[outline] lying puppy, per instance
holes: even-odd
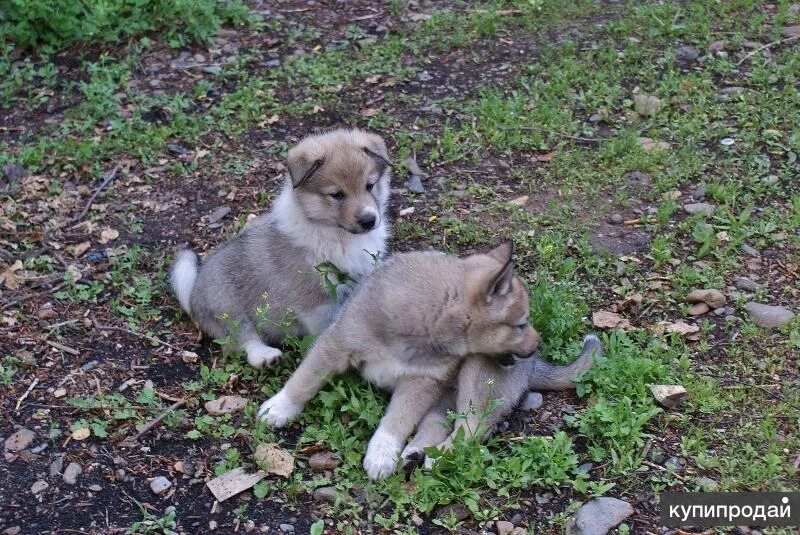
[[[323,333],[282,389],[259,407],[259,417],[274,427],[281,427],[302,411],[303,407],[324,385],[328,379],[351,368],[357,368],[362,376],[375,385],[393,392],[389,406],[367,448],[364,466],[370,478],[378,480],[391,474],[408,437],[423,417],[454,387],[463,361],[476,354],[501,363],[530,359],[540,344],[540,336],[529,322],[529,295],[521,280],[513,275],[512,244],[506,243],[488,253],[461,258],[431,251],[399,254],[384,262],[356,291],[343,308],[335,323]],[[552,373],[552,365],[531,363],[531,372]]]
[[[384,253],[389,230],[385,215],[389,192],[390,166],[384,141],[377,135],[354,129],[342,129],[305,138],[288,152],[289,176],[271,211],[252,220],[239,235],[221,247],[199,267],[196,253],[189,250],[180,251],[171,270],[171,284],[182,307],[203,331],[216,338],[232,335],[247,354],[248,362],[255,367],[273,364],[283,353],[263,341],[278,344],[287,332],[297,335],[318,334],[332,322],[338,308],[324,288],[315,267],[328,261],[356,282],[372,271],[378,256]]]
[[[516,407],[525,393],[531,390],[566,390],[575,388],[574,379],[591,367],[595,358],[603,354],[602,343],[597,336],[590,334],[584,338],[582,351],[574,362],[566,366],[554,366],[535,357],[510,363],[498,363],[497,359],[480,355],[467,358],[460,368],[455,388],[449,389],[419,423],[415,436],[402,452],[403,463],[420,460],[424,457],[424,449],[436,445],[441,451],[449,448],[461,428],[464,432],[464,437],[478,436],[484,439],[496,424]],[[456,420],[455,429],[451,432],[452,424],[448,419],[449,410],[467,416]],[[487,415],[487,409],[494,400],[501,401]],[[430,460],[426,458],[426,464],[430,466]]]

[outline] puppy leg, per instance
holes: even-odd
[[[242,348],[246,352],[248,363],[255,368],[270,367],[276,363],[281,358],[283,354],[281,350],[270,346],[264,343],[252,323],[247,319],[242,319],[239,324],[238,339],[239,343]]]
[[[386,412],[368,445],[363,465],[369,477],[374,480],[386,478],[393,473],[403,446],[416,425],[442,395],[442,385],[437,381],[427,378],[405,378],[399,382],[393,394]]]
[[[348,352],[339,346],[334,341],[336,334],[328,330],[318,340],[280,391],[261,405],[258,413],[258,417],[274,427],[283,427],[291,419],[301,412],[307,402],[314,397],[330,378],[346,371],[349,366]]]
[[[415,461],[422,461],[424,457],[424,448],[438,445],[448,437],[452,429],[452,424],[448,420],[448,411],[455,410],[455,391],[449,389],[427,413],[417,427],[415,435],[411,442],[406,446],[401,455],[405,465]]]

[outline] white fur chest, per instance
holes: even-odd
[[[381,355],[373,355],[373,359],[364,361],[360,367],[360,374],[368,381],[379,388],[390,391],[394,390],[400,380],[404,377],[420,376],[434,379],[445,382],[449,380],[457,367],[458,361],[449,359],[438,362],[433,360],[418,364],[414,364],[397,358],[398,353],[394,351],[388,351]],[[431,360],[438,358],[431,356]]]
[[[280,230],[296,245],[307,250],[306,260],[310,269],[324,262],[330,262],[338,268],[358,280],[371,273],[375,266],[376,256],[385,254],[386,244],[389,233],[388,227],[383,217],[379,226],[370,232],[362,234],[352,234],[342,229],[314,224],[306,219],[296,202],[290,189],[286,188],[277,199],[272,214],[272,219]]]

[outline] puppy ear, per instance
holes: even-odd
[[[493,273],[489,280],[486,290],[486,299],[488,301],[495,297],[499,297],[507,294],[510,292],[514,275],[514,265],[512,261],[513,243],[509,240],[486,254],[500,262],[502,267]]]
[[[296,146],[289,150],[287,158],[287,165],[292,182],[293,187],[297,188],[309,178],[321,167],[324,162],[324,158],[316,158],[300,146]]]
[[[379,135],[368,133],[365,135],[366,145],[361,149],[370,156],[378,161],[383,167],[392,167],[391,161],[389,160],[387,147],[383,139]]]

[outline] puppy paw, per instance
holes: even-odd
[[[416,445],[412,442],[405,447],[401,453],[401,457],[403,461],[403,466],[407,465],[411,463],[417,464],[425,458],[424,448],[420,446]]]
[[[259,369],[265,367],[270,367],[276,363],[283,355],[282,351],[259,342],[246,345],[245,347],[248,363],[252,366]]]
[[[391,475],[395,470],[400,449],[401,444],[394,436],[379,428],[370,440],[364,460],[363,465],[370,479],[375,480],[383,479]]]
[[[291,401],[282,389],[274,396],[262,403],[258,412],[258,418],[264,421],[271,426],[277,428],[285,426],[288,422],[302,411],[303,406]]]

